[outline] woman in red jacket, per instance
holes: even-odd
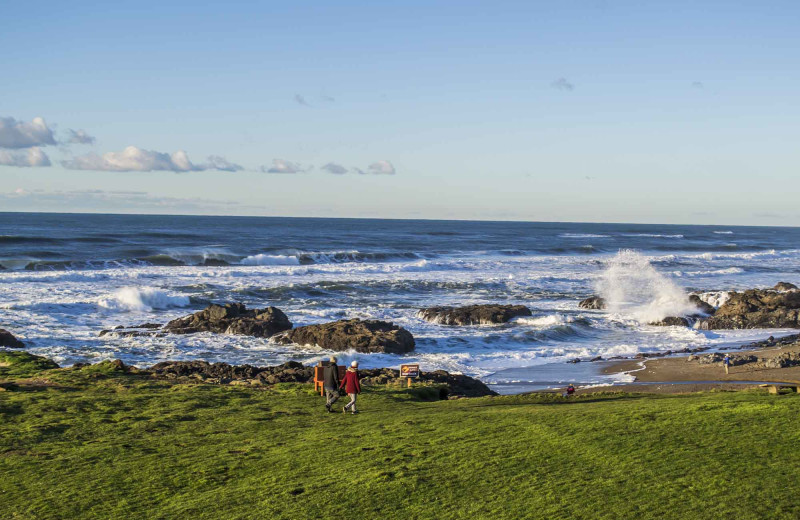
[[[347,413],[350,408],[353,414],[357,414],[356,403],[357,396],[361,391],[358,370],[358,361],[353,361],[350,368],[348,368],[344,377],[341,383],[340,388],[344,389],[350,398],[350,402],[343,407],[343,413]]]

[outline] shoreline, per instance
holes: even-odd
[[[675,356],[617,360],[611,363],[602,370],[604,374],[625,374],[635,377],[635,382],[579,389],[583,393],[612,389],[625,392],[676,393],[694,392],[714,389],[723,390],[737,390],[753,388],[764,382],[800,382],[800,365],[773,368],[765,366],[764,361],[783,355],[800,355],[800,335],[794,334],[779,338],[749,344],[737,349],[725,349],[737,359],[752,356],[757,360],[731,365],[727,374],[721,361],[715,362],[701,362],[701,357],[714,355],[716,353],[687,354]]]

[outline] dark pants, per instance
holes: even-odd
[[[331,406],[339,399],[340,395],[337,389],[325,387],[326,397],[326,405]]]

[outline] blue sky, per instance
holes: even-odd
[[[799,189],[800,4],[793,2],[597,2],[146,2],[100,7],[95,3],[9,2],[2,7],[0,109],[0,210],[325,216],[800,225],[795,199]]]

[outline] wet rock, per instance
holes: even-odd
[[[16,338],[13,334],[8,331],[4,329],[0,328],[0,346],[12,348],[24,348],[24,343]]]
[[[596,296],[592,296],[579,302],[578,306],[584,309],[597,310],[601,310],[606,308],[606,301],[602,297]]]
[[[773,288],[773,290],[781,292],[789,291],[793,290],[797,290],[798,288],[797,286],[791,283],[785,282],[778,282]]]
[[[470,325],[483,325],[504,323],[518,316],[531,316],[532,314],[528,307],[521,305],[508,305],[481,304],[458,307],[439,306],[422,309],[417,312],[417,317],[436,324],[461,326]]]
[[[690,321],[684,317],[667,317],[657,322],[652,322],[648,324],[658,326],[682,326],[687,327],[690,325]]]
[[[243,304],[233,303],[232,304],[220,305],[213,304],[202,311],[171,321],[164,327],[164,331],[176,334],[188,334],[200,332],[210,332],[253,336],[258,337],[270,337],[278,333],[292,328],[292,324],[284,313],[276,307],[269,307],[262,309],[247,309]]]
[[[325,349],[340,351],[353,350],[364,353],[384,353],[401,354],[413,351],[415,347],[415,341],[411,333],[405,329],[388,322],[376,320],[368,320],[353,319],[306,326],[287,331],[275,336],[274,340],[281,344],[313,345]]]
[[[774,290],[751,289],[741,293],[735,292],[730,293],[730,297],[716,312],[712,317],[702,320],[698,323],[698,328],[705,330],[730,329],[775,328],[800,328],[800,291],[793,290],[781,292]]]
[[[708,303],[704,301],[696,294],[691,294],[689,297],[689,301],[703,314],[708,315],[712,315],[716,312],[716,308]]]

